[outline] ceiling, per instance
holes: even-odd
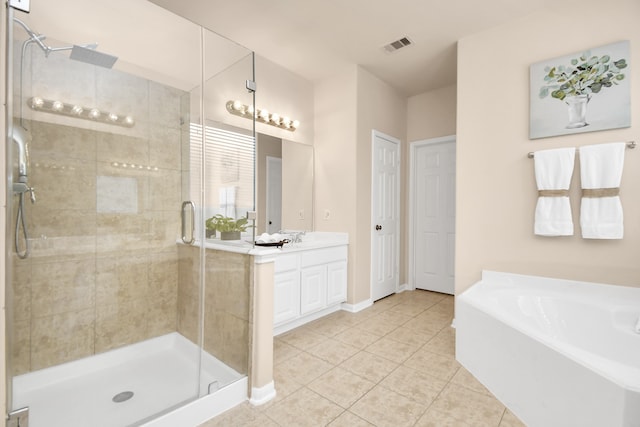
[[[244,46],[311,81],[329,77],[354,64],[358,64],[394,87],[405,96],[411,96],[456,83],[456,48],[457,40],[536,12],[558,1],[546,0],[327,0],[318,1],[302,0],[271,0],[267,1],[245,0],[149,0]],[[386,53],[381,46],[407,36],[414,44],[392,53]]]

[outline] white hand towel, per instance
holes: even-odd
[[[575,159],[575,147],[538,151],[534,153],[535,175],[538,190],[569,190]],[[551,196],[539,195],[535,212],[534,234],[544,236],[568,236],[573,235],[573,224],[568,194],[561,196]]]
[[[223,187],[219,189],[219,200],[221,212],[224,216],[235,218],[236,216],[236,186],[231,186],[229,187]]]
[[[626,144],[623,142],[619,143],[601,144],[580,147],[581,184],[583,189],[616,189],[620,187],[624,162],[624,156]],[[604,239],[623,239],[623,211],[619,196],[595,197],[587,197],[583,196],[581,202],[581,226],[583,238]]]

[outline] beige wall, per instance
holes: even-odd
[[[338,76],[317,83],[315,92],[316,128],[314,145],[316,160],[315,189],[315,229],[321,231],[340,231],[349,233],[349,261],[348,302],[354,304],[370,299],[371,219],[371,180],[372,130],[377,130],[401,140],[402,168],[406,168],[406,100],[388,85],[359,66],[353,66]],[[403,185],[401,206],[405,205],[407,185]],[[405,282],[405,269],[401,267],[400,284]],[[329,211],[330,219],[325,219],[325,210]],[[406,232],[403,227],[401,242]],[[400,259],[405,258],[403,248]]]
[[[415,141],[456,134],[456,85],[451,85],[407,98],[407,141],[411,143]]]
[[[355,287],[356,303],[370,298],[371,249],[371,235],[373,228],[371,217],[372,130],[376,130],[400,140],[401,167],[400,222],[400,249],[399,284],[406,284],[406,244],[406,221],[401,220],[406,216],[408,164],[407,160],[408,150],[406,142],[406,98],[398,93],[389,85],[359,66],[357,72],[357,152],[355,168],[357,185],[356,198],[357,202],[356,219],[356,235],[350,235],[350,239],[356,244],[358,250],[353,260],[356,271],[356,281],[350,285]]]
[[[353,260],[356,252],[356,243],[353,239],[356,231],[356,202],[353,196],[357,192],[355,170],[357,163],[356,151],[357,89],[357,68],[353,66],[339,75],[316,83],[314,87],[315,122],[314,142],[315,158],[315,230],[324,231],[347,232],[350,238],[349,255],[348,302],[353,303],[361,301],[355,299],[355,273]],[[329,218],[325,220],[325,211],[329,211]]]
[[[571,198],[576,236],[561,238],[533,236],[533,222],[536,192],[532,160],[527,158],[528,151],[620,141],[637,140],[640,111],[635,103],[640,97],[640,68],[634,59],[640,58],[640,3],[636,0],[615,0],[608,3],[604,12],[599,2],[591,0],[568,6],[560,4],[524,19],[460,40],[458,48],[457,158],[456,293],[460,293],[480,278],[481,270],[485,269],[617,284],[640,285],[640,266],[637,261],[640,237],[640,150],[627,150],[621,189],[625,220],[625,236],[623,240],[585,240],[580,237],[579,214],[578,169],[574,171]],[[621,40],[631,40],[631,72],[632,128],[534,140],[528,140],[529,100],[529,66],[536,62]]]

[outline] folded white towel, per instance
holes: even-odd
[[[271,235],[267,233],[263,233],[256,239],[256,243],[277,243],[282,241],[283,240],[283,236],[281,234],[275,233]]]
[[[534,153],[535,175],[538,190],[569,190],[575,159],[575,147],[538,151]],[[563,196],[546,196],[542,195],[538,197],[535,213],[534,234],[544,236],[568,236],[573,235],[573,224],[568,194]]]
[[[620,143],[600,144],[580,147],[581,184],[583,189],[611,189],[620,188],[626,144],[622,142]],[[583,238],[604,239],[623,239],[623,211],[619,196],[595,197],[587,197],[583,196],[581,202],[581,226]]]

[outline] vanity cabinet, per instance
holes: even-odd
[[[346,300],[347,288],[347,245],[325,248],[304,250],[278,255],[275,261],[274,294],[274,333],[278,334],[286,331],[340,309],[340,304]]]

